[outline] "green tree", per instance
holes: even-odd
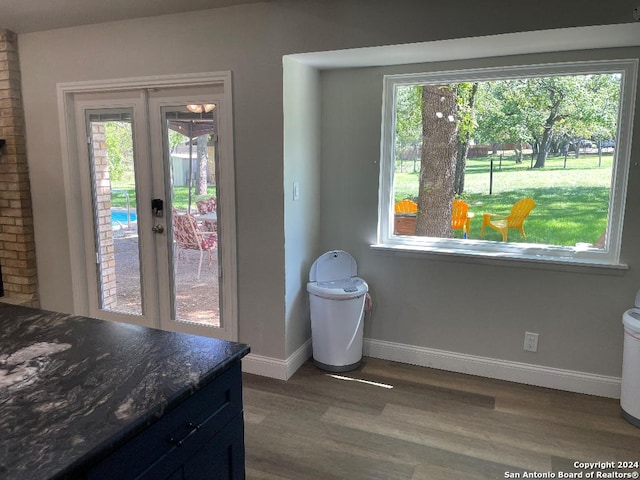
[[[395,142],[396,160],[400,160],[400,171],[402,171],[403,155],[406,151],[416,152],[421,148],[423,131],[422,118],[422,87],[418,85],[400,86],[396,91],[396,129]],[[474,114],[474,104],[479,83],[474,83],[463,83],[450,85],[455,88],[457,105],[457,115],[456,119],[458,131],[457,156],[455,174],[455,185],[454,190],[458,195],[464,192],[464,177],[469,143],[477,125]]]
[[[464,182],[469,145],[473,134],[477,126],[475,119],[475,112],[474,108],[479,85],[478,81],[473,83],[461,83],[456,86],[458,116],[457,121],[457,140],[456,163],[454,185],[454,194],[461,195],[464,191]]]
[[[109,164],[110,180],[119,182],[130,179],[133,174],[133,139],[131,127],[131,123],[122,121],[108,121],[104,123],[105,127],[107,154]]]
[[[516,163],[522,163],[522,153],[524,144],[532,142],[534,133],[540,120],[534,113],[522,107],[526,104],[525,82],[516,80],[505,80],[507,81],[485,82],[480,84],[476,106],[477,125],[476,136],[483,143],[509,143],[514,144]]]
[[[580,141],[587,139],[594,141],[599,148],[600,163],[602,154],[602,141],[611,139],[616,136],[620,91],[621,78],[619,74],[599,74],[597,75],[587,75],[580,78],[577,107],[577,111],[571,115],[562,123],[561,131],[572,144],[577,154],[579,154]]]
[[[415,160],[418,157],[417,152],[421,145],[422,125],[422,116],[421,107],[422,101],[420,85],[399,86],[395,91],[396,99],[396,125],[395,144],[396,160],[400,160],[400,171],[402,171],[403,159],[403,154],[408,151],[412,153],[412,157],[414,160],[414,173],[415,171]]]
[[[610,135],[615,129],[615,119],[619,94],[619,75],[581,75],[538,77],[523,79],[495,81],[483,84],[478,102],[479,134],[485,140],[491,140],[495,142],[532,143],[536,160],[534,168],[543,168],[550,151],[559,149],[563,143],[574,143],[577,152],[581,140],[591,138],[597,131],[599,135]]]
[[[187,143],[188,137],[179,132],[173,130],[169,130],[168,134],[169,142],[169,148],[171,152],[175,152],[177,147],[181,144]]]

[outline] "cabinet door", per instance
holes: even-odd
[[[182,465],[179,469],[170,476],[163,480],[184,480],[184,471]]]
[[[195,453],[184,459],[182,464],[176,465],[176,455],[169,455],[140,477],[136,477],[137,480],[241,480],[245,480],[244,435],[243,416],[241,412],[222,429],[216,434],[208,439]]]
[[[244,433],[242,412],[209,441],[192,457],[183,465],[184,480],[216,480],[223,479],[244,480],[245,472]]]

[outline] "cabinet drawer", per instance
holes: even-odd
[[[136,479],[155,464],[165,461],[171,455],[171,463],[175,462],[179,463],[189,457],[195,449],[199,449],[207,439],[214,435],[242,411],[242,400],[240,362],[233,366],[175,408],[99,463],[88,472],[87,480]]]
[[[190,457],[182,462],[175,462],[173,456],[169,455],[145,472],[138,480],[222,480],[226,479],[241,480],[245,479],[244,425],[241,413],[233,419],[221,430],[206,441],[200,449],[192,453]]]

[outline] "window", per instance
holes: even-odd
[[[619,260],[623,213],[629,163],[637,60],[553,64],[384,76],[383,124],[378,241],[380,247],[425,251],[594,264],[617,264]]]

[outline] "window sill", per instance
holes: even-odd
[[[552,270],[557,270],[566,272],[589,273],[609,275],[622,275],[629,268],[627,264],[605,262],[592,259],[584,259],[572,257],[565,257],[537,255],[528,255],[523,253],[497,252],[464,251],[453,248],[448,248],[425,246],[383,243],[369,245],[374,252],[382,254],[405,256],[415,258],[427,258],[431,260],[460,262],[478,264]]]

